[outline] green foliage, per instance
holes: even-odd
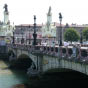
[[[64,40],[66,41],[70,41],[70,42],[74,41],[78,41],[80,37],[78,32],[73,28],[67,28],[65,33],[64,34]]]
[[[83,39],[88,40],[88,28],[86,28],[82,31],[83,33]]]

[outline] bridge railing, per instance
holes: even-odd
[[[63,58],[68,59],[70,59],[75,58],[79,60],[86,61],[88,60],[88,47],[76,47],[76,52],[74,56],[74,53],[73,46],[60,46],[62,47],[57,46],[51,47],[53,46],[47,46],[35,45],[37,46],[29,45],[23,45],[15,44],[13,45],[11,44],[6,45],[11,48],[25,50],[30,52],[39,53],[45,54],[58,57],[59,55],[63,60]]]

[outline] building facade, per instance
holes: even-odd
[[[23,44],[33,44],[33,38],[34,40],[33,36],[34,30],[34,25],[32,24],[23,24],[19,25],[16,25],[15,28],[15,34],[14,35],[15,39],[15,43],[22,44],[22,40],[23,40]],[[37,40],[37,44],[41,44],[42,36],[41,27],[42,29],[42,24],[37,24],[36,26]]]
[[[86,28],[88,28],[88,25],[84,24],[86,25],[80,25],[74,24],[68,25],[70,24],[63,25],[62,23],[62,29],[58,23],[55,23],[57,29],[56,32],[56,39],[59,43],[60,39],[60,30],[62,30],[62,40],[64,43],[64,33],[66,30],[66,29],[70,28],[74,28],[79,34],[81,37],[81,32]]]

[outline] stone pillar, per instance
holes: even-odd
[[[40,67],[38,69],[40,73],[43,73],[43,55],[40,55],[39,58],[38,62],[39,61],[38,63],[40,64],[38,66]]]

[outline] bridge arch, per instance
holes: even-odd
[[[29,57],[29,55],[23,53],[21,54],[17,57],[18,62],[19,61],[25,62],[26,66],[28,64],[30,64],[29,69],[32,64],[34,68],[32,69],[36,69],[36,67],[35,62],[32,60],[33,59]]]
[[[88,75],[80,71],[73,69],[69,68],[65,68],[61,67],[62,68],[54,68],[48,69],[43,73],[45,74],[50,73],[63,72],[63,73],[66,72],[74,72],[78,74],[80,74],[84,76],[86,76]]]
[[[36,69],[36,65],[35,64],[29,56],[25,54],[21,54],[21,56],[20,54],[18,58],[11,61],[10,69],[11,68],[18,69],[28,71],[28,69],[32,67],[33,65],[33,69]]]
[[[20,54],[17,58],[18,59],[24,58],[25,59],[30,57],[28,55],[23,53],[24,54]]]
[[[61,79],[61,80],[66,80],[66,83],[69,80],[71,81],[71,80],[79,80],[80,81],[80,79],[83,79],[83,80],[87,78],[88,79],[88,76],[85,74],[78,71],[75,71],[76,70],[68,69],[68,68],[55,68],[55,69],[50,69],[45,72],[44,72],[43,77],[44,77],[43,79],[46,78],[47,79],[50,78],[49,82],[50,80],[54,82],[56,80],[57,81],[58,80],[59,81]],[[65,82],[65,81],[64,82]],[[73,82],[73,81],[72,81]],[[58,84],[58,83],[57,84]]]

